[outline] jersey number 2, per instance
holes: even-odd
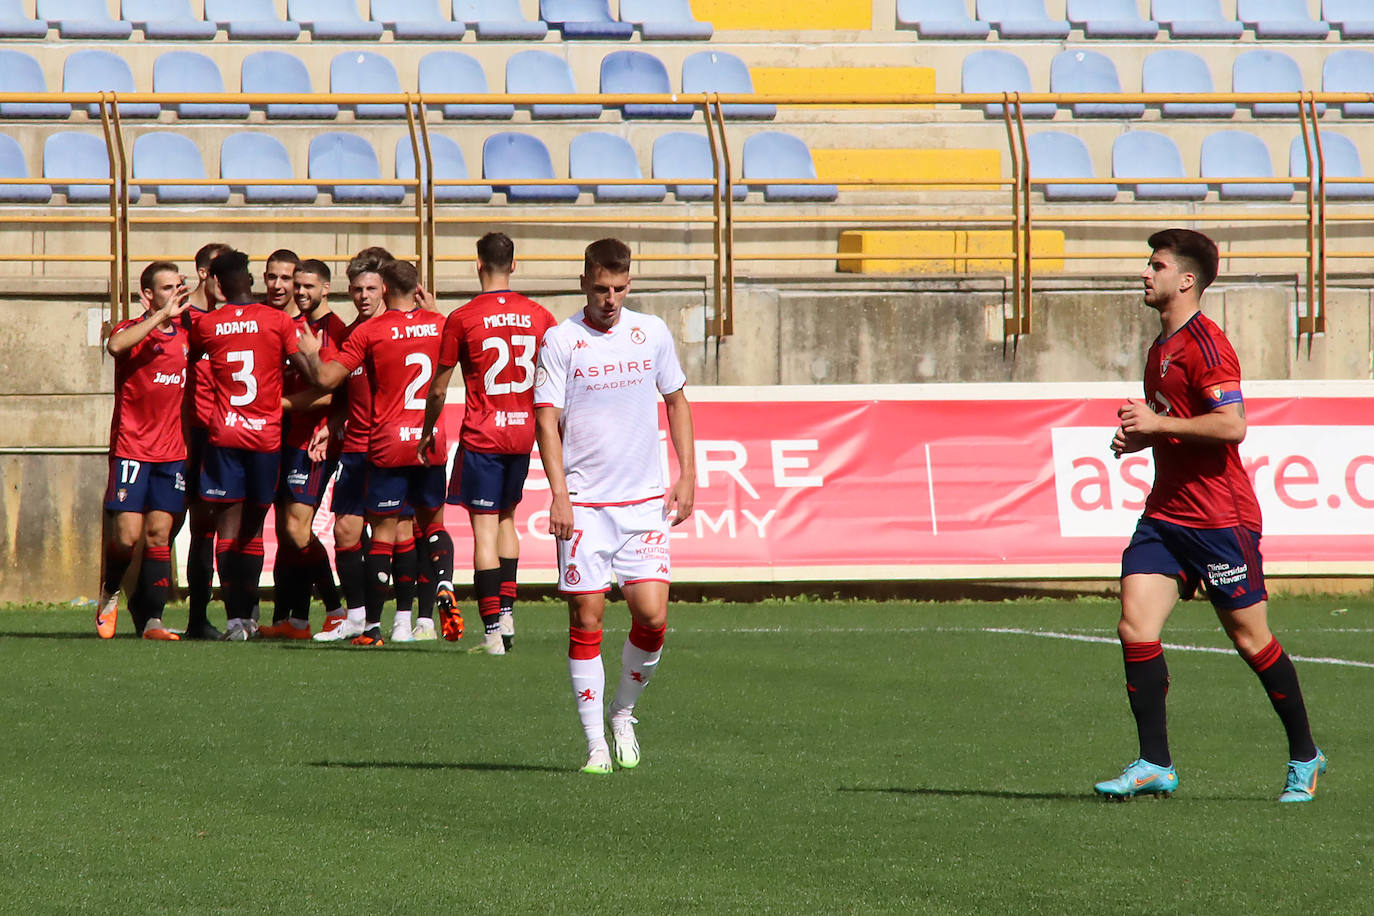
[[[426,407],[424,395],[427,391],[428,384],[432,375],[432,364],[427,354],[421,353],[411,353],[405,357],[405,365],[415,365],[420,367],[420,371],[412,382],[406,387],[404,394],[406,410],[413,410],[424,411]]]
[[[484,375],[485,392],[489,395],[511,394],[523,392],[533,387],[535,371],[534,360],[537,341],[533,335],[512,335],[509,346],[505,339],[500,337],[490,337],[483,340],[482,350],[496,350],[496,360]],[[511,361],[524,372],[519,380],[508,382],[497,382],[497,378]],[[519,353],[512,358],[510,346],[519,347]]]

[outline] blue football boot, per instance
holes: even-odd
[[[1142,794],[1166,797],[1176,790],[1179,784],[1179,778],[1173,766],[1162,767],[1142,759],[1138,759],[1127,765],[1120,777],[1097,783],[1094,788],[1096,793],[1109,799],[1125,800]]]
[[[1328,762],[1324,753],[1318,748],[1315,757],[1308,761],[1289,760],[1285,787],[1279,798],[1279,802],[1310,802],[1314,797],[1318,777],[1326,773]]]

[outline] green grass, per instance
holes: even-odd
[[[639,707],[643,765],[602,779],[578,774],[584,749],[566,679],[566,615],[554,602],[520,607],[516,652],[504,659],[475,657],[445,643],[366,650],[308,644],[164,644],[96,639],[86,608],[0,611],[0,864],[0,911],[30,913],[584,913],[599,912],[1208,913],[1368,912],[1374,893],[1374,669],[1298,662],[1317,737],[1333,761],[1314,805],[1276,805],[1287,753],[1280,728],[1250,670],[1233,656],[1171,651],[1170,723],[1182,790],[1169,800],[1110,804],[1092,798],[1091,783],[1117,773],[1136,750],[1115,646],[984,631],[999,626],[1112,636],[1117,612],[1109,601],[932,604],[799,601],[675,606],[663,666]],[[1292,654],[1374,662],[1374,601],[1288,598],[1274,604],[1274,628]],[[1225,647],[1208,608],[1194,602],[1176,612],[1165,641]],[[628,615],[617,605],[608,614],[608,667],[613,685]]]

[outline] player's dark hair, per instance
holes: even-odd
[[[631,267],[632,255],[630,248],[623,241],[613,238],[606,238],[594,242],[587,246],[584,253],[584,276],[590,277],[597,268],[613,274],[628,273]]]
[[[196,270],[206,270],[214,258],[223,253],[233,250],[231,246],[226,243],[212,242],[201,247],[196,253],[194,259]]]
[[[515,247],[513,241],[505,234],[501,232],[491,232],[481,237],[476,244],[476,249],[478,257],[482,263],[494,271],[502,273],[509,272],[513,264]]]
[[[278,249],[270,254],[266,260],[266,264],[277,263],[287,263],[293,265],[293,268],[299,266],[300,262],[300,258],[295,252],[288,249]]]
[[[316,259],[306,259],[297,265],[296,272],[301,272],[314,274],[318,276],[326,282],[331,281],[331,273],[329,268],[323,261]]]
[[[209,274],[219,282],[222,292],[229,301],[247,296],[252,290],[252,277],[249,271],[249,258],[247,254],[233,249],[214,258],[209,265]]]
[[[1146,242],[1153,251],[1171,251],[1197,279],[1199,296],[1214,281],[1218,273],[1219,255],[1217,245],[1207,236],[1194,230],[1179,228],[1171,228],[1153,233]]]
[[[170,271],[180,276],[179,266],[168,261],[155,261],[145,267],[140,276],[140,290],[153,290],[157,274],[164,271]]]
[[[414,293],[418,285],[419,279],[418,271],[414,265],[406,261],[391,260],[381,264],[377,271],[386,287],[388,294],[408,296]]]
[[[345,271],[350,282],[363,273],[376,273],[382,264],[393,259],[392,255],[386,249],[374,246],[360,250],[350,261]]]

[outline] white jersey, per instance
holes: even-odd
[[[572,503],[582,505],[621,505],[663,496],[666,488],[661,467],[658,429],[658,403],[661,395],[680,390],[686,382],[670,332],[660,318],[622,308],[617,325],[605,332],[587,324],[581,311],[545,334],[536,375],[535,407],[560,407],[564,470]]]

